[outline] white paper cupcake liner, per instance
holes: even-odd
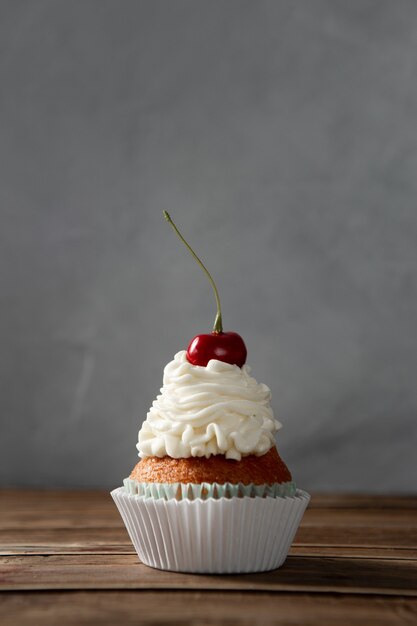
[[[294,496],[296,492],[296,487],[295,483],[291,481],[283,483],[263,484],[262,485],[237,483],[238,484],[228,483],[221,484],[217,483],[153,483],[139,482],[130,478],[126,478],[123,482],[126,492],[132,495],[136,495],[155,498],[156,499],[162,498],[168,500],[173,498],[180,500],[185,498],[190,500],[199,499],[205,500],[211,498],[255,497],[263,497]]]
[[[127,493],[123,486],[111,492],[140,560],[147,565],[159,569],[179,572],[221,574],[260,572],[276,569],[283,564],[310,498],[309,494],[298,489],[293,497],[241,497],[200,500],[151,498]]]

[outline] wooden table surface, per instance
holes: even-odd
[[[1,491],[0,496],[0,621],[1,625],[130,624],[179,625],[243,624],[356,625],[417,624],[417,498],[337,495],[314,495],[285,565],[271,573],[234,576],[216,576],[169,573],[151,569],[139,563],[115,506],[107,492],[67,492]]]

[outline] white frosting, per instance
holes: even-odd
[[[210,360],[206,367],[192,365],[186,360],[186,351],[180,351],[164,369],[163,388],[150,409],[139,433],[138,451],[140,457],[156,456],[161,457],[167,455],[173,458],[204,457],[223,453],[226,458],[240,460],[242,456],[253,454],[260,456],[264,454],[275,444],[274,433],[282,426],[274,417],[270,406],[271,392],[267,386],[259,383],[249,375],[250,369],[246,364],[242,368],[216,360]]]

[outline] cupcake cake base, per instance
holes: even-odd
[[[306,492],[298,489],[293,497],[238,497],[201,500],[152,498],[141,495],[131,495],[121,486],[111,492],[140,560],[146,565],[163,570],[192,573],[229,574],[263,572],[278,568],[283,564],[310,498]]]
[[[247,484],[284,483],[292,480],[291,474],[278,452],[277,448],[273,445],[265,454],[258,456],[253,454],[242,457],[239,461],[228,459],[222,454],[214,455],[208,458],[202,457],[172,458],[168,456],[158,457],[153,456],[145,458],[138,462],[131,473],[130,478],[139,482],[168,483],[217,483],[221,484],[226,482]]]

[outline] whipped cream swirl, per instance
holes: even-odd
[[[274,418],[270,405],[271,393],[267,386],[259,383],[249,375],[251,369],[245,365],[241,368],[213,359],[205,367],[189,364],[184,350],[177,353],[174,358],[165,368],[161,393],[153,403],[139,433],[138,449],[140,458],[151,456],[163,457],[167,455],[173,458],[204,457],[221,454],[230,459],[240,460],[242,456],[253,454],[260,456],[266,453],[275,443],[274,434],[282,425]]]

